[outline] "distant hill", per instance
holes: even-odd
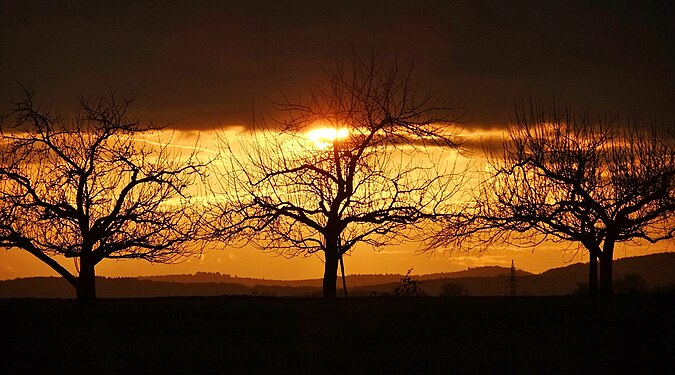
[[[138,279],[145,280],[184,283],[234,283],[249,286],[277,286],[300,287],[322,287],[322,279],[288,280],[279,280],[248,278],[244,278],[216,272],[198,272],[194,274],[167,275],[140,277]],[[426,280],[450,278],[477,277],[492,277],[505,274],[510,272],[510,268],[497,266],[486,266],[470,268],[461,271],[445,273],[438,273],[422,275],[415,277],[421,280]],[[346,276],[347,285],[355,287],[393,283],[397,282],[404,276],[400,274],[356,274]],[[518,275],[532,275],[529,272],[518,270]]]
[[[145,279],[129,278],[115,278],[97,277],[97,296],[103,298],[129,298],[152,297],[185,296],[251,295],[278,296],[309,296],[314,294],[318,295],[321,288],[311,287],[267,286],[266,285],[250,286],[234,283],[217,283],[213,282],[193,283],[184,283],[165,281],[154,281]],[[74,298],[75,290],[61,277],[31,277],[0,281],[0,298],[34,297],[39,298]]]
[[[519,274],[517,280],[518,294],[527,295],[561,295],[573,293],[578,283],[588,283],[588,264],[576,263],[564,267],[551,269],[539,274]],[[618,259],[614,261],[613,273],[614,279],[620,279],[630,273],[642,276],[650,288],[671,286],[675,284],[675,253],[662,253]],[[481,277],[445,278],[423,281],[422,287],[429,295],[439,295],[443,284],[451,282],[460,284],[469,291],[470,295],[506,295],[509,291],[509,277],[505,274],[492,277]]]
[[[422,275],[417,279],[423,280],[444,279],[479,277],[492,277],[501,276],[510,273],[510,267],[492,266],[484,266],[480,267],[469,267],[468,269],[460,271],[448,273],[438,273]],[[530,275],[534,275],[534,274],[523,270],[517,269],[515,273],[519,276]]]
[[[166,296],[264,295],[269,296],[320,296],[321,279],[286,281],[235,277],[226,274],[199,272],[193,275],[152,276],[137,278],[97,278],[97,293],[99,297],[108,298],[159,297]],[[507,295],[509,290],[509,268],[493,266],[470,268],[459,272],[428,274],[414,277],[422,282],[421,286],[427,295],[439,295],[445,283],[459,284],[472,295]],[[570,294],[578,284],[587,281],[588,264],[575,263],[564,267],[552,269],[538,274],[517,270],[518,293],[525,295],[557,295]],[[617,280],[630,272],[640,274],[650,288],[675,286],[675,253],[663,253],[614,260],[614,275]],[[74,290],[64,279],[57,277],[32,277],[0,281],[0,298],[25,297],[48,298],[74,298]],[[374,275],[349,275],[347,279],[348,291],[353,295],[368,295],[390,293],[403,276],[396,274]]]

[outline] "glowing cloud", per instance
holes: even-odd
[[[307,132],[307,138],[314,143],[316,147],[320,149],[324,149],[331,146],[336,139],[342,139],[346,138],[349,134],[348,128],[322,127],[313,129]]]

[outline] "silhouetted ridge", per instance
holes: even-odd
[[[270,296],[320,296],[322,279],[296,280],[291,281],[244,278],[219,273],[199,272],[192,275],[175,275],[113,278],[97,277],[98,295],[104,298],[120,298],[182,296],[255,295]],[[413,276],[414,279],[422,281],[421,288],[429,296],[441,295],[445,284],[455,284],[465,289],[469,295],[509,295],[509,268],[496,266],[470,268],[462,271]],[[585,283],[587,278],[587,265],[576,263],[563,267],[551,269],[539,274],[518,270],[518,294],[531,295],[560,295],[572,293],[579,283]],[[615,279],[621,279],[627,274],[639,274],[645,281],[649,289],[671,289],[675,284],[675,253],[661,253],[615,260]],[[0,298],[30,297],[43,298],[74,298],[73,288],[61,277],[30,277],[0,281]],[[347,277],[347,284],[352,296],[386,295],[392,292],[403,276],[396,274],[352,275]]]

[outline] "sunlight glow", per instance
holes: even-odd
[[[174,130],[163,133],[136,135],[136,140],[154,147],[169,146],[171,154],[186,158],[194,153],[203,161],[218,167],[219,171],[205,175],[209,186],[217,186],[217,175],[231,170],[233,166],[227,162],[230,155],[239,156],[252,149],[251,143],[256,142],[264,149],[279,152],[292,161],[295,153],[302,155],[314,147],[320,150],[329,150],[333,141],[357,136],[362,132],[359,128],[333,127],[328,122],[314,124],[312,128],[297,134],[284,134],[277,132],[253,132],[242,126],[226,126],[219,130],[206,130],[196,131]],[[390,246],[377,253],[366,248],[357,248],[348,266],[352,273],[403,273],[412,266],[417,274],[457,271],[470,267],[501,265],[509,266],[512,258],[520,268],[533,272],[542,272],[550,268],[567,266],[571,262],[588,261],[587,253],[555,243],[544,243],[537,246],[535,257],[530,248],[506,247],[494,247],[480,258],[462,255],[449,257],[414,256],[417,244],[413,242]],[[323,266],[318,256],[287,259],[270,253],[256,251],[248,245],[244,248],[233,247],[227,248],[227,254],[217,263],[217,256],[206,255],[201,262],[197,257],[182,263],[169,265],[148,263],[142,260],[123,262],[105,261],[96,266],[99,274],[110,277],[126,277],[135,275],[174,274],[204,272],[223,272],[260,278],[292,280],[317,278],[317,267]],[[433,173],[436,162],[450,162],[455,156],[458,170],[470,163],[470,171],[463,181],[466,197],[459,195],[448,204],[471,204],[471,192],[485,174],[490,175],[495,171],[487,165],[480,146],[484,142],[492,142],[499,145],[507,135],[499,129],[480,129],[461,133],[463,144],[473,152],[458,153],[431,146],[426,156],[398,151],[391,160],[418,164]],[[59,276],[52,269],[40,262],[36,262],[30,253],[13,251],[0,251],[0,280],[31,276]],[[245,189],[212,192],[195,184],[189,191],[189,203],[203,205],[210,203],[226,202],[234,197],[245,197]],[[673,242],[662,245],[645,244],[628,248],[632,255],[645,255],[657,252],[671,252],[675,250]],[[187,204],[181,197],[163,202],[166,206]],[[72,260],[57,258],[75,272]],[[295,191],[291,199],[302,199],[303,192]],[[219,149],[225,139],[230,141],[230,148]],[[209,244],[204,250],[219,249],[216,245]],[[215,155],[225,156],[218,159]],[[266,140],[275,140],[268,144]]]
[[[314,143],[316,147],[320,149],[324,149],[330,147],[336,139],[342,139],[346,138],[349,134],[348,128],[322,127],[310,130],[307,134],[308,139]]]

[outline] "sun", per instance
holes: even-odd
[[[334,141],[337,140],[346,138],[349,134],[348,128],[322,127],[320,128],[315,128],[307,132],[307,138],[314,143],[316,147],[320,149],[324,149],[332,146]]]

